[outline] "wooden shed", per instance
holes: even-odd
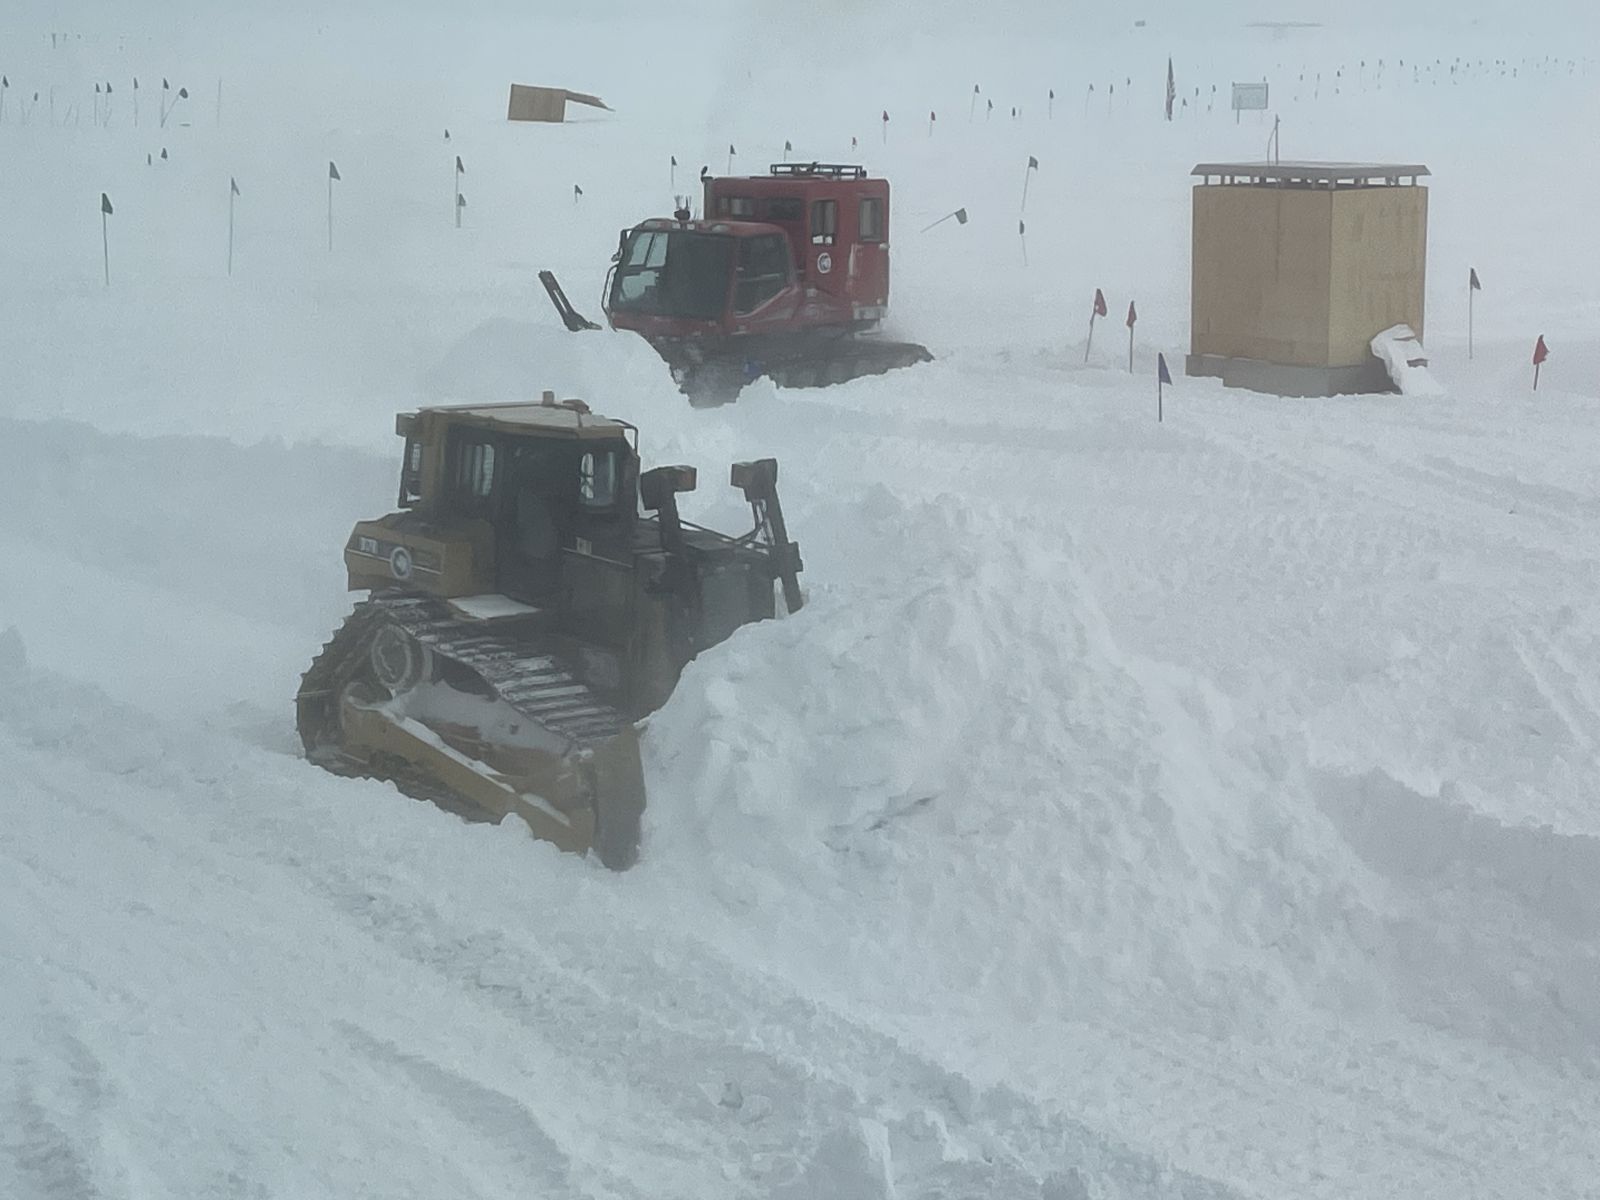
[[[1187,374],[1221,377],[1226,384],[1282,395],[1309,396],[1392,391],[1389,375],[1370,349],[1374,335],[1401,323],[1423,336],[1428,189],[1418,182],[1430,172],[1421,164],[1276,162],[1272,163],[1203,163],[1194,168],[1192,244],[1191,349],[1186,362]]]

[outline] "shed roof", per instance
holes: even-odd
[[[1197,164],[1190,173],[1194,176],[1264,184],[1314,183],[1330,185],[1396,184],[1402,179],[1414,180],[1432,174],[1423,164],[1295,161],[1273,162],[1230,162]]]

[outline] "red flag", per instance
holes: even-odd
[[[1159,383],[1164,384],[1170,384],[1173,382],[1163,354],[1158,354],[1158,375]]]
[[[1093,312],[1095,316],[1103,317],[1107,315],[1107,305],[1101,289],[1097,288],[1095,292]]]
[[[1542,334],[1538,336],[1532,359],[1533,364],[1537,366],[1547,359],[1549,355],[1549,351]]]
[[[1130,301],[1126,324],[1128,328],[1132,329],[1137,321],[1137,314],[1134,302]]]

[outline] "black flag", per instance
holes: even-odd
[[[967,223],[968,219],[967,210],[963,207],[956,210],[954,215],[958,223],[963,225]]]
[[[576,199],[584,194],[581,186],[574,184],[574,197]]]
[[[679,164],[674,154],[673,156],[669,156],[670,160],[670,166],[675,167]]]
[[[237,196],[241,195],[240,189],[239,189],[235,179],[230,176],[230,188],[232,196]]]
[[[1481,284],[1475,268],[1469,268],[1469,286],[1470,290],[1481,290]]]
[[[341,180],[341,176],[334,162],[330,160],[329,165],[329,180]]]
[[[168,151],[164,146],[161,151],[160,156],[164,161],[168,160]]]
[[[111,215],[113,212],[113,208],[108,196],[106,193],[102,193],[101,202],[101,210],[104,215]]]
[[[460,156],[458,155],[455,159],[455,167],[457,175],[464,174],[464,165]]]
[[[447,127],[444,130],[444,140],[448,142],[450,139],[450,133]]]
[[[170,90],[170,86],[169,81],[163,76],[162,85],[163,90]]]
[[[187,91],[186,87],[180,87],[178,94],[179,98],[188,98],[189,94]]]

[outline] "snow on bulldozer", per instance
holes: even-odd
[[[497,821],[515,812],[538,837],[621,870],[637,860],[645,795],[636,723],[667,700],[687,662],[747,624],[775,616],[775,586],[790,613],[802,605],[799,549],[788,537],[776,491],[777,462],[767,458],[733,465],[730,478],[752,507],[753,529],[737,537],[682,520],[676,498],[697,486],[694,468],[668,465],[640,473],[637,428],[546,392],[541,402],[420,409],[397,417],[397,432],[405,438],[397,513],[357,524],[344,550],[349,589],[368,592],[305,672],[296,700],[298,729],[309,761],[338,774],[382,779],[467,817]]]
[[[696,406],[733,401],[748,381],[765,375],[782,387],[822,387],[931,360],[926,347],[883,337],[889,294],[889,183],[852,164],[774,164],[767,176],[704,178],[704,219],[693,220],[685,203],[672,218],[651,218],[623,231],[603,295],[604,312],[612,328],[640,333],[666,361],[678,386]],[[574,332],[600,328],[575,311],[552,273],[542,270],[540,278],[566,328]]]

